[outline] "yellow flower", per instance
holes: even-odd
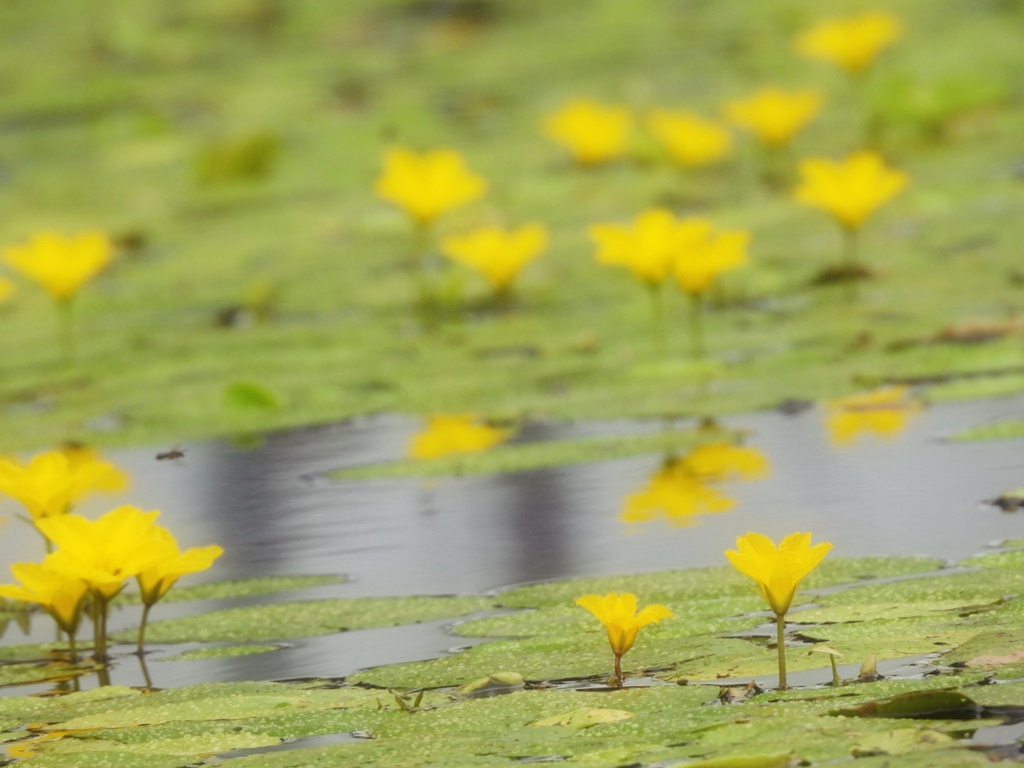
[[[577,162],[584,165],[595,165],[623,156],[627,150],[633,123],[632,116],[627,108],[602,104],[592,99],[578,98],[568,102],[544,120],[543,131],[547,137],[566,148]]]
[[[590,238],[597,244],[596,260],[602,264],[627,267],[636,279],[651,287],[659,286],[672,270],[680,247],[680,226],[673,214],[666,209],[652,209],[638,215],[632,225],[608,224],[604,223],[592,225],[589,229]]]
[[[725,107],[726,116],[733,123],[753,133],[762,144],[770,148],[782,147],[789,143],[794,136],[817,116],[822,106],[823,96],[819,91],[786,91],[778,88],[771,87],[761,89],[748,97],[728,102]]]
[[[806,58],[831,62],[853,75],[861,74],[867,70],[881,51],[888,47],[902,35],[902,26],[899,19],[890,13],[878,11],[870,11],[858,15],[826,20],[798,35],[794,43],[797,52]]]
[[[666,151],[674,162],[685,167],[709,165],[726,157],[731,153],[733,145],[731,133],[727,128],[718,123],[684,110],[673,111],[657,109],[652,111],[646,122],[647,128],[655,139]]]
[[[850,443],[861,433],[874,433],[886,438],[893,437],[906,427],[911,416],[921,410],[922,406],[920,402],[908,397],[908,388],[904,386],[890,386],[866,393],[825,401],[826,427],[831,441],[838,445]]]
[[[53,618],[60,628],[70,636],[76,634],[81,617],[84,598],[88,590],[88,585],[80,579],[57,572],[37,563],[24,562],[11,565],[11,571],[20,584],[12,585],[0,585],[0,597],[39,604]]]
[[[52,570],[83,580],[104,600],[108,600],[118,593],[128,579],[156,566],[162,557],[155,523],[160,511],[141,512],[138,508],[126,505],[116,508],[93,522],[74,513],[37,520],[37,525],[47,538],[56,545],[57,550],[46,558],[43,564]]]
[[[15,283],[9,279],[4,277],[0,277],[0,304],[2,304],[8,300],[15,290]]]
[[[181,551],[176,540],[169,530],[161,526],[154,526],[152,539],[147,539],[159,554],[159,558],[153,566],[137,574],[142,602],[146,605],[152,605],[161,599],[181,576],[206,570],[211,567],[214,561],[225,551],[219,545],[210,545]]]
[[[800,162],[799,171],[802,181],[795,192],[796,199],[803,204],[825,210],[832,214],[847,231],[856,229],[879,207],[900,193],[908,185],[909,177],[903,172],[888,168],[881,157],[870,151],[859,151],[840,162],[822,158],[809,158]]]
[[[702,219],[689,219],[681,222],[680,249],[674,264],[674,274],[680,290],[691,295],[701,294],[707,290],[721,273],[743,266],[747,261],[747,249],[750,239],[749,233],[743,230],[714,232],[712,222]]]
[[[725,555],[733,566],[742,573],[755,581],[761,594],[776,615],[781,617],[788,612],[800,581],[817,566],[832,548],[832,543],[824,542],[811,546],[811,533],[795,533],[788,536],[776,547],[775,543],[762,534],[749,532],[737,539],[737,550],[726,550]]]
[[[509,430],[495,428],[480,422],[476,414],[441,414],[429,417],[426,429],[412,436],[407,451],[408,457],[419,460],[429,460],[454,455],[485,451],[505,441],[511,435]]]
[[[437,149],[420,154],[404,148],[392,148],[385,153],[383,174],[376,180],[375,191],[379,196],[405,210],[420,227],[428,225],[445,212],[465,205],[484,195],[488,187],[486,181],[468,169],[462,156],[452,149]]]
[[[548,239],[547,230],[541,223],[525,224],[514,231],[506,231],[496,227],[482,227],[463,235],[447,237],[441,243],[441,251],[448,257],[473,269],[482,275],[497,293],[507,292],[521,270],[547,247]]]
[[[0,492],[14,498],[25,506],[34,521],[66,513],[82,498],[93,491],[119,491],[127,486],[127,476],[112,464],[102,459],[96,452],[89,449],[68,448],[35,455],[26,465],[8,458],[0,457]]]
[[[648,605],[637,614],[637,598],[633,593],[612,593],[602,596],[593,594],[579,597],[574,604],[584,607],[602,622],[606,629],[609,642],[615,657],[615,667],[614,684],[622,686],[621,657],[633,646],[640,628],[672,616],[672,612],[667,606],[656,604]]]
[[[42,232],[32,237],[26,245],[10,246],[4,250],[4,261],[18,272],[41,285],[58,302],[66,302],[73,298],[82,285],[94,277],[106,267],[113,257],[113,248],[109,237],[101,232],[88,232],[75,237],[67,237],[58,233]]]
[[[693,525],[697,515],[726,512],[735,505],[735,500],[725,495],[695,474],[688,465],[685,457],[666,462],[650,479],[643,489],[627,496],[619,518],[625,523],[649,522],[661,513],[673,526],[682,527]]]

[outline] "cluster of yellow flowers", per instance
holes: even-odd
[[[737,549],[725,551],[725,556],[739,572],[750,578],[776,618],[780,690],[787,687],[784,635],[785,616],[791,607],[799,582],[819,564],[833,547],[826,541],[811,546],[812,533],[794,533],[784,538],[778,546],[769,538],[759,533],[749,532],[737,539]],[[609,683],[618,687],[624,685],[620,659],[633,646],[640,628],[673,616],[671,608],[658,604],[648,605],[637,613],[637,597],[633,593],[612,593],[605,595],[583,595],[575,603],[585,608],[598,618],[606,628],[608,640],[614,655],[614,674]]]
[[[128,485],[124,473],[89,449],[68,448],[37,455],[27,463],[0,457],[0,492],[20,502],[28,514],[26,518],[45,538],[47,554],[41,563],[19,562],[10,567],[18,583],[0,586],[0,597],[37,604],[53,618],[60,630],[67,634],[72,658],[76,656],[76,637],[83,615],[89,614],[94,630],[93,658],[104,664],[107,657],[107,617],[110,601],[135,578],[144,607],[138,635],[138,652],[142,654],[146,623],[151,609],[183,575],[208,569],[224,551],[217,545],[182,550],[169,530],[156,524],[160,511],[145,512],[133,506],[120,506],[93,521],[72,513],[74,507],[84,496],[97,491],[119,491]]]

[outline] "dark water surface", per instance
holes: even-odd
[[[925,554],[956,562],[1004,539],[1024,536],[1024,517],[1002,512],[981,502],[1024,483],[1024,440],[953,444],[944,439],[964,428],[1024,414],[1024,397],[940,405],[915,414],[904,431],[887,440],[870,434],[841,449],[830,444],[820,410],[728,417],[723,425],[749,433],[745,444],[762,452],[772,468],[765,479],[721,482],[717,488],[737,502],[729,512],[695,517],[687,528],[656,520],[636,526],[618,518],[625,497],[641,489],[664,458],[654,455],[503,475],[427,480],[334,481],[323,475],[331,469],[399,459],[420,421],[400,416],[365,417],[341,424],[269,435],[258,448],[242,449],[227,441],[182,446],[184,459],[157,462],[155,454],[172,446],[107,453],[108,457],[132,475],[132,489],[114,498],[91,498],[78,510],[92,516],[120,503],[164,510],[161,519],[185,547],[218,542],[227,552],[203,578],[217,580],[292,574],[348,574],[348,582],[265,599],[476,593],[529,581],[721,564],[737,536],[753,529],[775,538],[797,531],[813,531],[815,540],[831,540],[838,556]],[[437,655],[464,640],[445,635],[443,621],[413,627],[355,632],[294,642],[274,653],[220,660],[160,663],[159,656],[182,648],[154,648],[149,667],[156,687],[199,681],[341,676],[366,666]],[[664,425],[653,422],[527,424],[516,440],[548,440],[659,431]],[[13,520],[4,528],[3,565],[42,556],[39,534]],[[112,671],[115,684],[141,684],[137,659],[126,657]],[[8,643],[52,639],[52,627],[39,620],[27,639],[12,626],[3,640]],[[138,618],[133,608],[112,616],[113,630],[135,627]],[[155,621],[199,606],[171,603],[154,608]],[[202,609],[239,604],[204,602]],[[18,510],[5,501],[1,510],[9,515]]]

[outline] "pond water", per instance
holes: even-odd
[[[737,536],[753,529],[776,538],[795,531],[813,531],[815,540],[830,540],[839,556],[930,554],[954,563],[1005,539],[1024,536],[1024,517],[1003,512],[982,502],[1024,484],[1024,440],[958,443],[945,438],[965,428],[1024,414],[1024,397],[938,405],[913,414],[902,431],[885,438],[869,433],[840,448],[831,443],[819,408],[728,417],[722,425],[746,432],[745,445],[760,451],[771,467],[767,478],[717,482],[716,489],[736,502],[728,512],[691,517],[687,527],[657,519],[639,525],[619,519],[625,498],[643,488],[664,458],[652,455],[501,475],[432,479],[337,481],[325,476],[329,470],[398,459],[421,424],[416,419],[391,415],[361,418],[336,425],[270,434],[254,448],[226,441],[181,446],[184,458],[157,462],[154,455],[172,446],[109,452],[108,457],[131,474],[133,488],[115,498],[90,498],[79,511],[97,515],[119,502],[163,510],[162,520],[186,547],[219,542],[227,552],[204,577],[214,580],[293,574],[347,574],[346,583],[261,598],[268,601],[302,598],[477,593],[531,581],[721,564]],[[156,687],[202,681],[343,676],[366,666],[435,656],[465,641],[444,633],[445,621],[411,627],[353,632],[292,642],[277,652],[218,660],[157,663],[161,655],[183,649],[155,647],[148,658]],[[596,423],[529,423],[521,429],[518,442],[652,432],[665,428],[658,422],[619,421]],[[4,526],[3,571],[12,561],[41,557],[39,535],[18,521]],[[152,620],[240,604],[236,601],[157,605]],[[113,683],[142,685],[137,658],[123,658],[113,671]],[[52,626],[38,620],[27,638],[10,626],[5,643],[52,639]],[[112,616],[112,630],[135,627],[138,616],[133,607]],[[19,686],[7,690],[19,695],[46,687]],[[11,514],[17,509],[5,501],[0,511]]]

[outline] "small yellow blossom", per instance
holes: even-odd
[[[215,545],[193,548],[181,551],[176,540],[169,530],[161,526],[155,526],[150,540],[154,549],[159,552],[159,558],[153,566],[137,574],[141,598],[144,605],[151,606],[162,598],[181,576],[209,569],[213,563],[224,551],[222,547]]]
[[[791,606],[799,582],[817,566],[833,547],[827,541],[811,546],[811,533],[794,533],[786,537],[777,547],[772,540],[761,534],[749,532],[737,539],[737,550],[726,550],[725,555],[735,568],[755,582],[760,593],[776,616],[777,645],[780,689],[787,688],[784,626],[786,614]]]
[[[477,414],[441,414],[431,416],[424,430],[412,436],[407,451],[408,457],[419,460],[430,460],[460,454],[483,452],[507,440],[511,430],[495,428],[481,422]]]
[[[15,286],[14,282],[7,278],[0,276],[0,305],[6,302],[15,291]]]
[[[28,562],[12,564],[11,571],[20,584],[0,585],[0,597],[38,604],[53,618],[59,627],[71,637],[76,634],[81,618],[83,601],[88,591],[88,585],[80,579],[54,571],[41,564]]]
[[[658,208],[649,210],[637,216],[631,225],[625,225],[604,223],[592,225],[589,229],[590,236],[597,246],[596,259],[601,264],[627,267],[636,279],[650,287],[658,287],[671,272],[679,251],[681,236],[679,222],[670,211]]]
[[[621,657],[633,646],[640,628],[672,616],[672,612],[666,605],[654,604],[645,607],[637,614],[637,597],[633,593],[613,593],[602,596],[594,594],[582,596],[576,600],[575,604],[585,608],[601,621],[606,629],[609,642],[615,657],[615,672],[613,681],[618,687],[622,687]]]
[[[105,600],[109,600],[121,590],[127,580],[155,566],[162,556],[155,530],[158,511],[143,512],[137,508],[127,505],[116,508],[93,522],[77,514],[62,515],[37,521],[38,528],[58,547],[55,552],[47,556],[44,565],[53,570],[85,581],[93,591]]]
[[[856,230],[878,208],[901,192],[910,181],[906,173],[889,168],[880,156],[870,151],[860,151],[841,161],[835,161],[824,158],[809,158],[800,162],[799,171],[802,181],[795,191],[796,200],[801,203],[827,211],[847,230]]]
[[[95,491],[112,492],[123,490],[127,485],[127,475],[90,449],[66,448],[36,455],[26,464],[0,456],[0,494],[5,494],[23,504],[34,521],[65,514],[83,497]]]
[[[799,582],[817,566],[832,548],[832,544],[827,542],[811,545],[811,533],[795,533],[788,536],[777,546],[772,540],[761,534],[749,532],[737,539],[737,550],[728,550],[725,554],[732,565],[743,574],[754,580],[762,596],[777,616],[785,616],[791,605]]]
[[[108,236],[101,232],[89,232],[73,237],[51,232],[42,232],[32,237],[27,244],[7,247],[4,251],[3,260],[15,270],[45,288],[58,303],[65,303],[71,300],[83,285],[103,270],[113,258],[113,247]]]
[[[490,284],[493,290],[499,294],[507,293],[521,270],[547,247],[548,235],[545,227],[537,222],[521,226],[517,230],[507,231],[497,227],[482,227],[463,235],[447,237],[441,243],[441,250],[446,256],[467,266],[481,274]]]
[[[159,553],[159,557],[154,564],[136,575],[144,608],[138,635],[137,649],[140,655],[143,654],[145,633],[150,610],[170,589],[181,576],[207,570],[224,551],[219,545],[210,545],[181,551],[175,538],[167,529],[160,526],[154,526],[152,533],[147,539],[151,548]]]
[[[688,219],[681,222],[681,234],[679,250],[674,263],[674,275],[680,290],[691,295],[701,294],[708,290],[720,274],[747,264],[747,250],[750,239],[750,233],[742,230],[714,232],[712,222],[704,219]]]
[[[633,118],[628,108],[604,104],[588,98],[577,98],[566,103],[560,109],[546,117],[542,126],[545,135],[568,150],[576,162],[585,165],[596,165],[626,155],[632,130]]]
[[[676,164],[686,167],[704,166],[714,163],[728,156],[732,151],[733,145],[732,136],[728,128],[716,122],[684,110],[675,111],[656,109],[648,117],[646,124],[648,130]]]
[[[437,149],[420,154],[404,148],[391,148],[384,154],[384,171],[376,181],[375,190],[379,196],[403,209],[420,226],[427,226],[444,213],[467,204],[484,195],[487,189],[487,182],[467,168],[462,155],[452,149]]]
[[[897,16],[881,11],[869,11],[858,15],[826,20],[798,35],[794,43],[796,51],[806,58],[833,63],[852,75],[862,74],[868,69],[880,53],[902,36],[902,26]]]
[[[753,133],[762,144],[769,148],[778,148],[787,145],[793,137],[817,116],[823,104],[823,95],[818,91],[787,91],[779,88],[770,87],[761,89],[748,97],[728,102],[725,107],[726,117],[733,123]]]
[[[910,417],[922,410],[922,403],[908,396],[907,386],[891,386],[865,393],[826,401],[824,405],[827,431],[832,442],[838,445],[848,444],[863,433],[873,433],[885,438],[891,438],[907,427]]]

